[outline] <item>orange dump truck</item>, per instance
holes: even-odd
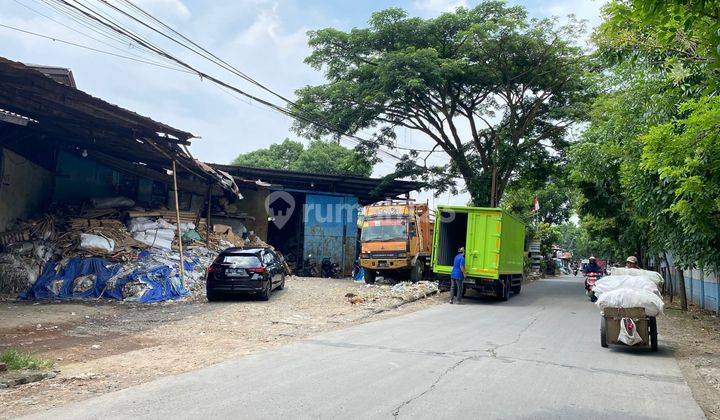
[[[412,201],[387,201],[364,207],[364,219],[361,225],[361,243],[360,264],[364,269],[366,283],[373,284],[377,275],[400,280],[410,280],[414,282],[422,279],[428,268],[433,235],[433,224],[430,217],[430,211],[427,204],[418,204]]]

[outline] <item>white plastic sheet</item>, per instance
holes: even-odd
[[[620,288],[602,294],[598,299],[596,304],[600,309],[611,308],[629,308],[640,307],[644,308],[648,316],[656,316],[663,313],[664,303],[662,299],[656,294],[650,291],[643,289]]]
[[[653,281],[646,277],[642,276],[614,275],[611,275],[602,278],[596,282],[593,291],[598,297],[607,292],[623,288],[638,289],[647,290],[660,296],[660,292],[657,286]]]
[[[115,244],[114,240],[101,236],[92,234],[82,233],[80,236],[80,248],[86,250],[102,250],[108,252],[113,252]]]
[[[613,267],[610,271],[610,275],[621,275],[628,276],[643,277],[647,278],[652,281],[658,286],[662,285],[664,281],[663,277],[658,273],[654,271],[639,269],[620,267]]]

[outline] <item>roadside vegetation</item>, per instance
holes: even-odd
[[[50,369],[54,366],[53,362],[45,359],[39,358],[15,349],[8,349],[1,353],[0,354],[0,363],[5,364],[8,370],[19,370],[23,369],[38,370],[46,370]]]

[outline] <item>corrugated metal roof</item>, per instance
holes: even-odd
[[[321,174],[262,168],[256,168],[230,165],[210,164],[215,168],[231,174],[241,180],[259,181],[271,184],[271,188],[278,188],[311,192],[346,194],[356,196],[361,205],[365,205],[388,198],[396,198],[411,191],[417,191],[426,186],[423,182],[400,180],[389,178],[373,178],[354,176]]]
[[[2,121],[19,125],[25,126],[31,123],[38,123],[38,121],[10,111],[5,110],[0,108],[0,121]]]
[[[0,107],[10,113],[18,114],[38,122],[35,128],[47,141],[59,143],[68,148],[93,150],[102,154],[134,163],[145,165],[162,172],[170,168],[173,160],[178,161],[178,172],[183,171],[204,179],[216,181],[225,189],[239,195],[239,190],[232,179],[195,160],[186,149],[194,135],[109,103],[68,85],[57,82],[34,68],[0,57]]]

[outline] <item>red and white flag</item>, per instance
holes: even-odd
[[[534,198],[534,206],[533,210],[534,212],[538,212],[540,208],[539,203],[538,197],[536,195]]]

